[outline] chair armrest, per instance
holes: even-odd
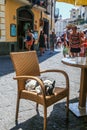
[[[32,79],[37,81],[41,87],[43,96],[45,100],[45,95],[46,97],[45,92],[45,88],[43,83],[42,80],[41,81],[38,77],[34,76],[27,76],[23,75],[25,76],[16,76],[12,79],[19,80],[26,80],[24,79],[28,80],[26,79]]]
[[[70,88],[69,87],[69,79],[68,75],[65,71],[56,69],[50,69],[48,70],[43,70],[39,72],[41,73],[54,72],[60,73],[63,74],[66,80],[66,87]]]

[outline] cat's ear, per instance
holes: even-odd
[[[55,79],[52,84],[55,88]]]

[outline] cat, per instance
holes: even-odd
[[[36,80],[27,80],[25,85],[25,89],[29,91],[33,91],[38,93],[38,94],[42,93],[41,87],[37,82]],[[45,87],[45,94],[48,95],[53,95],[54,93],[55,83],[55,79],[53,82],[50,80],[44,80],[40,79],[42,80]]]

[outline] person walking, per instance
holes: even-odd
[[[53,52],[54,52],[54,45],[55,45],[57,40],[56,35],[53,30],[51,35],[50,33],[50,51]]]
[[[47,38],[48,40],[47,34],[44,34],[45,38],[45,50],[49,49],[47,47],[47,41],[48,43]]]
[[[32,31],[33,41],[32,45],[31,46],[31,50],[35,50],[34,49],[35,40],[34,31]]]
[[[63,54],[65,58],[67,54],[68,55],[70,56],[70,50],[69,45],[69,41],[71,29],[71,27],[73,26],[69,25],[67,27],[66,25],[66,30],[64,34],[63,47]]]
[[[40,54],[41,57],[42,55],[45,51],[45,38],[43,29],[40,33],[39,40],[38,39],[39,44]]]
[[[80,56],[83,57],[85,56],[85,50],[84,43],[86,39],[83,31],[80,33],[81,39],[81,47]]]
[[[77,26],[72,26],[72,32],[70,34],[69,42],[70,52],[72,57],[79,56],[81,50],[80,46],[81,48],[81,38],[80,34],[77,30]]]
[[[63,49],[63,56],[66,57],[66,55],[69,55],[69,47],[67,43],[67,41],[65,37],[66,37],[66,33],[64,36]]]
[[[26,47],[30,52],[31,48],[31,47],[33,43],[33,36],[30,29],[28,29],[27,32],[26,45]]]

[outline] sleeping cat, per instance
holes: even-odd
[[[34,91],[38,93],[38,94],[42,92],[41,90],[41,86],[38,84],[36,80],[27,80],[25,85],[25,89],[29,91]],[[53,93],[55,86],[55,79],[53,82],[49,80],[43,80],[45,81],[42,80],[44,84],[45,87],[45,91],[46,95],[51,95],[55,93]]]

